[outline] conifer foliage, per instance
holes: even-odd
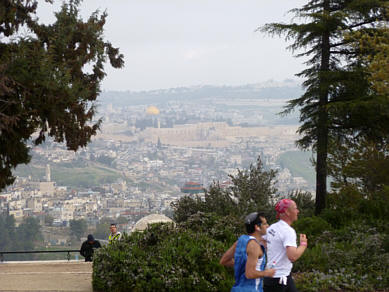
[[[12,170],[19,164],[28,163],[30,159],[28,144],[31,138],[36,146],[41,143],[48,137],[53,137],[56,142],[66,142],[67,148],[74,151],[86,145],[99,128],[101,121],[93,121],[96,110],[95,101],[100,91],[100,83],[105,76],[104,65],[108,59],[113,67],[118,68],[124,66],[123,57],[117,49],[103,39],[103,28],[108,14],[95,12],[85,21],[79,15],[80,0],[70,0],[64,3],[60,11],[55,14],[56,22],[47,25],[40,23],[36,14],[38,1],[28,0],[21,1],[6,0],[0,2],[0,189],[13,182]]]
[[[292,40],[291,50],[298,51],[297,57],[306,57],[307,68],[296,75],[304,78],[305,93],[299,98],[290,101],[284,112],[286,114],[295,109],[300,109],[300,125],[299,132],[303,137],[296,142],[301,148],[306,149],[313,147],[316,153],[316,202],[315,211],[317,215],[325,208],[326,202],[327,180],[327,158],[330,141],[336,137],[354,134],[373,129],[373,119],[367,120],[361,119],[360,113],[361,107],[357,106],[365,103],[366,99],[375,98],[369,95],[369,84],[364,66],[360,61],[361,52],[346,35],[360,31],[374,31],[377,25],[387,21],[388,17],[386,7],[388,1],[380,0],[311,0],[301,8],[292,10],[296,17],[301,18],[302,22],[289,24],[277,23],[268,24],[261,29],[271,34],[285,35],[287,40]],[[386,117],[382,115],[380,121],[385,121]],[[377,109],[369,107],[374,113]],[[358,118],[354,118],[357,114]]]

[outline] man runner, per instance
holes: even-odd
[[[276,271],[272,269],[265,270],[266,262],[266,257],[265,248],[261,243],[263,234],[265,236],[268,225],[265,217],[257,212],[254,212],[245,217],[245,223],[246,230],[248,234],[240,236],[238,240],[230,247],[222,257],[219,263],[226,266],[234,266],[235,283],[231,290],[232,292],[245,291],[254,291],[263,292],[262,277],[272,277]]]
[[[276,205],[277,218],[281,219],[276,223],[272,224],[267,230],[266,236],[268,260],[267,267],[269,268],[273,268],[277,271],[273,277],[266,277],[264,280],[264,292],[297,292],[293,279],[290,274],[293,265],[292,263],[300,258],[306,249],[307,247],[307,239],[305,234],[300,234],[300,244],[297,248],[296,240],[297,236],[295,231],[291,226],[293,222],[297,220],[299,211],[295,202],[289,199],[281,199]]]

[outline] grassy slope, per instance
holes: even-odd
[[[280,155],[278,161],[281,166],[289,169],[293,176],[300,176],[307,180],[310,185],[315,185],[315,171],[310,161],[311,155],[312,157],[312,152],[308,151],[307,152],[297,151],[289,151]]]
[[[111,183],[116,181],[121,175],[116,170],[106,167],[102,167],[96,164],[90,164],[83,167],[65,167],[54,163],[51,167],[51,179],[59,185],[74,187],[78,186],[89,187],[97,186],[104,183]],[[19,166],[15,172],[15,175],[26,177],[31,176],[35,180],[43,179],[45,172],[45,167],[33,164]]]

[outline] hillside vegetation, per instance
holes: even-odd
[[[69,163],[51,164],[51,180],[54,181],[59,185],[73,187],[81,187],[90,188],[107,183],[113,183],[123,176],[116,170],[99,164],[90,162],[90,163],[84,165],[80,165]],[[33,164],[26,165],[21,165],[16,169],[15,174],[21,177],[26,177],[31,176],[32,180],[38,181],[42,179],[45,175],[46,168],[43,165]]]

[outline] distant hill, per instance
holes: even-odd
[[[156,104],[163,103],[174,100],[185,101],[198,101],[213,98],[236,99],[293,99],[299,97],[303,92],[301,87],[296,82],[287,80],[281,83],[255,84],[251,84],[239,86],[213,86],[209,85],[190,87],[184,87],[146,91],[106,91],[102,92],[98,100],[103,106],[110,103],[116,106],[151,104]]]

